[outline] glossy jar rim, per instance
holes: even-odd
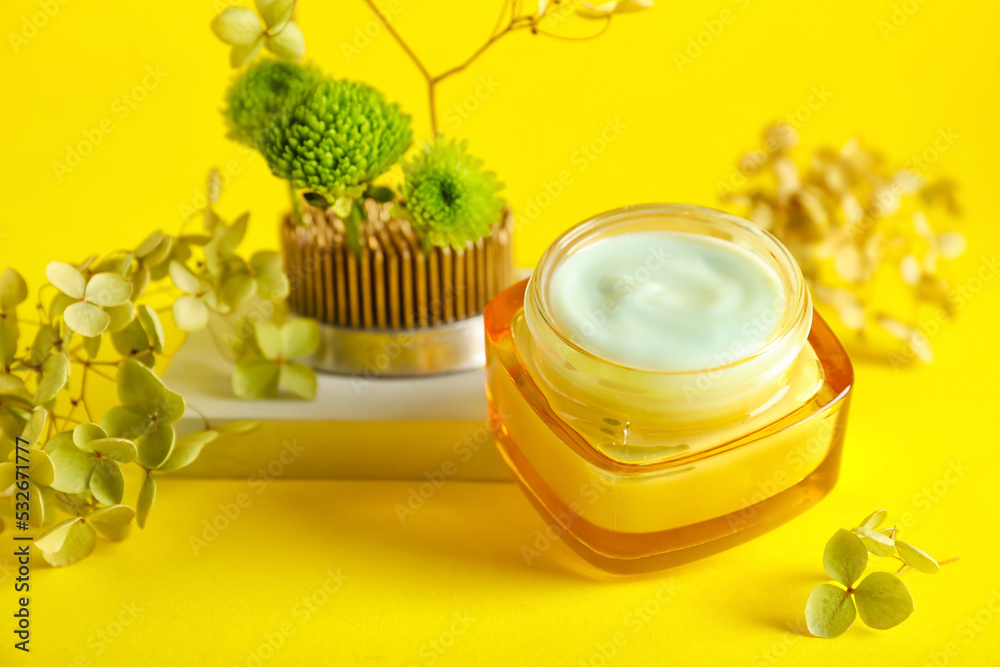
[[[560,411],[585,423],[595,411],[622,414],[632,426],[682,434],[693,429],[703,430],[750,416],[781,398],[808,337],[812,322],[812,304],[802,273],[791,254],[774,237],[747,221],[715,209],[684,204],[648,204],[619,208],[591,218],[565,232],[544,253],[528,282],[524,303],[524,317],[532,351],[530,365],[559,398]],[[703,234],[736,244],[764,261],[777,276],[781,289],[771,307],[759,313],[760,318],[769,315],[780,318],[766,342],[753,352],[739,356],[743,351],[720,352],[720,363],[708,369],[662,371],[631,367],[600,357],[572,338],[571,332],[561,330],[551,313],[546,292],[552,274],[564,258],[598,240],[626,233],[638,233],[646,231],[673,231]]]

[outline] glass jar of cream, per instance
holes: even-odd
[[[711,209],[687,205],[659,204],[628,207],[604,213],[567,231],[544,253],[530,279],[506,289],[486,309],[487,384],[491,422],[500,450],[530,499],[570,546],[592,564],[610,572],[647,572],[702,557],[745,541],[797,515],[822,498],[836,483],[853,374],[850,360],[823,320],[815,313],[800,270],[787,250],[774,238],[745,220]]]

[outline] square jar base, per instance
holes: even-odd
[[[504,290],[486,309],[487,359],[487,388],[491,426],[500,453],[538,511],[560,537],[586,561],[606,572],[625,574],[648,572],[689,562],[741,544],[797,516],[822,499],[835,485],[838,475],[853,382],[851,361],[822,318],[814,312],[805,363],[816,364],[815,390],[789,412],[782,408],[750,428],[739,428],[713,448],[685,453],[672,459],[638,463],[610,456],[596,447],[555,411],[515,345],[512,324],[523,310],[525,282]]]
[[[611,531],[592,524],[557,497],[546,483],[534,473],[507,432],[502,427],[495,432],[496,443],[520,487],[531,503],[556,534],[577,554],[591,565],[607,573],[624,575],[648,573],[680,565],[713,555],[744,543],[773,529],[800,515],[823,499],[834,488],[839,475],[842,441],[836,442],[820,465],[796,484],[735,512],[695,524],[655,533],[627,533]]]

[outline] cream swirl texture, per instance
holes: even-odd
[[[556,268],[545,291],[554,323],[563,334],[588,353],[623,366],[657,372],[686,372],[713,369],[744,359],[762,350],[773,337],[785,308],[784,291],[778,276],[764,260],[733,242],[701,234],[675,231],[641,231],[600,239],[572,253]]]

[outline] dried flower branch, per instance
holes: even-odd
[[[728,187],[722,193],[723,201],[743,207],[745,216],[780,239],[797,259],[817,304],[830,308],[845,327],[866,342],[876,330],[902,342],[905,352],[929,364],[933,359],[932,349],[919,323],[926,307],[942,309],[948,318],[954,314],[948,263],[965,252],[965,236],[955,231],[938,231],[928,219],[942,210],[950,217],[959,215],[952,181],[927,182],[922,175],[908,169],[891,169],[883,155],[852,138],[839,150],[824,147],[815,151],[804,168],[799,166],[793,153],[799,139],[796,130],[785,123],[769,127],[764,135],[765,148],[749,152],[741,159],[737,169],[753,183],[741,191]],[[896,298],[899,291],[909,298]]]

